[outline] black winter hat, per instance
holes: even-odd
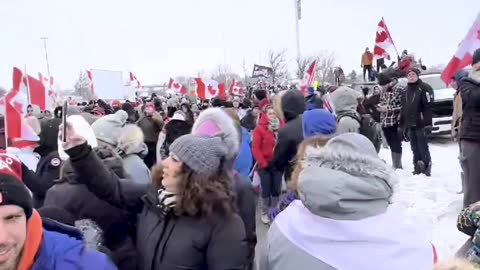
[[[418,68],[413,67],[413,68],[410,69],[407,74],[411,72],[414,72],[417,76],[418,77],[420,76],[421,72]]]
[[[377,76],[377,80],[379,85],[381,86],[385,86],[386,85],[393,81],[393,78],[387,74],[383,73],[379,73]]]
[[[33,207],[33,203],[32,198],[28,190],[22,181],[22,171],[24,166],[26,170],[27,168],[21,162],[14,158],[6,154],[0,154],[0,205],[15,205],[20,207],[24,209],[27,220],[32,215]]]
[[[472,58],[472,65],[474,65],[480,62],[480,48],[476,50],[475,51]]]
[[[258,101],[260,101],[266,98],[267,98],[267,94],[266,90],[258,89],[254,91],[254,94]]]

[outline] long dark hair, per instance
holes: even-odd
[[[227,217],[233,215],[236,211],[234,204],[234,196],[231,185],[233,181],[225,170],[221,170],[217,173],[211,176],[196,173],[184,163],[179,188],[178,199],[175,209],[175,215],[183,215],[208,219],[214,217]]]

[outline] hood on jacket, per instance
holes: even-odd
[[[144,141],[144,135],[142,130],[136,125],[131,124],[125,126],[122,130],[120,135],[118,139],[117,150],[125,155],[136,154],[144,158],[148,153],[148,149]]]
[[[210,108],[205,110],[199,115],[192,128],[192,134],[197,135],[204,135],[213,136],[218,134],[222,134],[223,139],[226,144],[228,148],[228,152],[226,156],[227,160],[231,161],[235,160],[239,150],[240,144],[240,136],[239,132],[232,119],[229,115],[220,108]]]
[[[322,148],[307,147],[305,151],[305,165],[299,176],[298,190],[300,198],[306,208],[316,215],[327,218],[339,220],[357,220],[381,214],[386,211],[393,192],[394,179],[392,169],[378,157],[375,148],[368,138],[356,133],[345,133],[333,138]]]
[[[166,141],[171,144],[175,140],[181,136],[188,134],[191,132],[192,128],[191,124],[188,123],[184,121],[175,119],[171,119],[165,126],[166,134]]]
[[[281,98],[281,106],[285,122],[287,122],[294,119],[305,111],[306,106],[305,105],[305,100],[304,96],[300,91],[296,90],[288,90],[287,89]]]
[[[116,146],[118,142],[118,134],[121,134],[122,130],[126,123],[128,118],[128,114],[122,110],[118,110],[116,113],[107,115],[102,117],[97,120],[92,124],[92,128],[96,136],[97,140],[99,140],[109,144],[113,146]]]
[[[94,132],[92,128],[88,122],[82,116],[78,115],[72,115],[67,118],[67,120],[73,127],[77,134],[81,136],[86,139],[88,144],[93,148],[97,147],[98,143]],[[59,155],[62,160],[67,160],[69,157],[65,152],[63,148],[62,143],[61,141],[57,139],[58,147],[58,151]]]
[[[330,100],[334,108],[335,112],[351,111],[352,110],[356,111],[358,104],[359,104],[358,99],[361,95],[361,93],[349,87],[343,86],[337,88],[334,92],[330,94]]]

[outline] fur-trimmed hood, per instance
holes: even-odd
[[[210,108],[200,113],[192,128],[192,134],[197,135],[205,135],[212,136],[222,134],[223,140],[227,144],[228,152],[225,158],[229,161],[234,161],[239,151],[240,143],[240,135],[238,130],[230,116],[220,108]]]
[[[123,128],[121,133],[118,139],[117,149],[121,155],[125,155],[127,156],[132,154],[136,154],[144,158],[148,153],[148,149],[144,141],[144,135],[142,131],[138,126],[131,124],[132,125],[127,125]]]
[[[305,206],[313,213],[323,217],[340,220],[357,220],[377,215],[385,212],[392,196],[395,180],[392,169],[377,156],[375,149],[369,140],[362,135],[354,133],[345,133],[332,139],[322,148],[307,147],[305,153],[304,168],[299,176],[298,191],[301,199]]]

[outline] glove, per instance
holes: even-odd
[[[59,139],[62,143],[64,150],[68,150],[77,146],[84,144],[86,141],[86,139],[80,135],[78,135],[72,125],[68,122],[67,123],[67,127],[66,129],[67,133],[66,138],[66,142],[63,141],[63,135],[64,137],[63,130],[63,125],[60,125],[59,129],[59,133],[58,135]]]
[[[428,125],[424,127],[424,132],[425,136],[427,136],[431,135],[432,131],[432,126]]]

